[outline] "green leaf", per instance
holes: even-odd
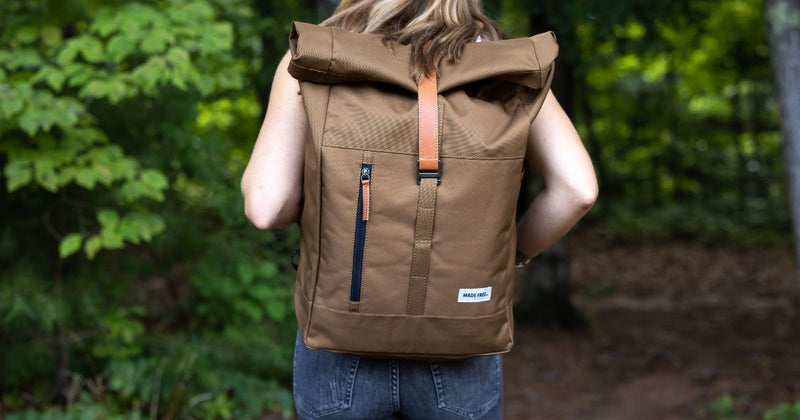
[[[52,26],[46,26],[41,28],[41,32],[42,40],[46,45],[55,45],[61,43],[62,39],[62,33],[59,27]]]
[[[187,4],[182,8],[183,10],[189,18],[189,20],[194,22],[203,21],[207,21],[213,19],[214,15],[214,9],[206,2],[192,2]]]
[[[43,108],[41,112],[38,113],[39,120],[39,124],[43,132],[44,131],[49,131],[52,126],[58,121],[59,116],[47,108]]]
[[[52,163],[49,159],[41,157],[35,161],[34,160],[35,176],[37,183],[45,189],[51,192],[56,192],[58,189],[58,178]]]
[[[134,181],[127,181],[120,187],[118,191],[124,201],[128,202],[132,202],[137,200],[142,197],[143,193],[143,189],[141,183]]]
[[[73,63],[79,52],[81,47],[77,39],[73,38],[74,39],[69,40],[66,44],[61,50],[56,59],[56,61],[59,65],[63,67],[69,64]]]
[[[112,173],[109,168],[105,165],[100,163],[95,163],[92,167],[96,174],[96,179],[101,183],[106,186],[110,186],[114,181],[114,177]]]
[[[261,263],[257,266],[257,273],[260,278],[270,278],[274,276],[278,273],[278,266],[274,262],[270,261],[266,261]]]
[[[137,229],[136,225],[132,223],[128,218],[124,218],[121,222],[118,229],[118,233],[123,239],[131,242],[137,244],[141,242],[141,237],[140,233]]]
[[[93,63],[97,63],[103,61],[103,44],[96,38],[87,35],[81,36],[79,47],[81,53],[85,59],[89,62]]]
[[[88,98],[86,97],[102,98],[106,96],[107,92],[107,83],[102,80],[91,80],[88,84],[84,85],[80,90],[78,94],[78,98]]]
[[[82,244],[82,236],[78,233],[73,233],[68,235],[62,239],[59,245],[59,254],[62,259],[69,257],[80,249]]]
[[[13,192],[18,189],[30,183],[33,178],[33,170],[29,162],[25,161],[11,160],[4,169],[4,174],[7,179],[7,188],[9,192]]]
[[[42,59],[40,55],[36,50],[30,49],[20,49],[18,50],[13,50],[11,55],[7,61],[3,63],[8,70],[15,70],[21,68],[29,68],[39,66],[43,63]]]
[[[67,76],[64,72],[54,67],[50,66],[45,66],[38,72],[34,79],[37,80],[45,80],[52,89],[57,92],[61,90],[63,86],[66,81]]]
[[[106,48],[109,55],[112,61],[118,63],[122,61],[127,57],[135,50],[136,42],[135,38],[124,34],[118,34],[109,41]]]
[[[106,37],[119,29],[119,15],[112,8],[103,8],[97,12],[96,16],[89,29],[103,37]]]
[[[260,322],[263,317],[263,313],[261,307],[253,302],[248,300],[238,299],[234,301],[234,306],[238,312],[242,313],[249,318],[254,322]]]
[[[33,109],[29,109],[19,117],[18,122],[20,128],[32,138],[37,132],[39,128],[39,112]]]
[[[91,79],[95,77],[96,73],[95,69],[91,66],[83,63],[71,63],[63,66],[63,71],[69,80],[68,86],[73,87],[82,86]]]
[[[189,22],[189,15],[185,9],[172,7],[167,10],[167,13],[171,21],[175,23],[184,24]]]
[[[146,242],[151,240],[153,236],[161,232],[166,228],[162,218],[151,213],[145,212],[132,212],[126,215],[126,220],[138,233],[141,238]]]
[[[116,211],[112,209],[100,209],[97,214],[97,218],[100,223],[104,229],[116,229],[120,221],[120,217]]]
[[[271,300],[274,296],[274,291],[271,287],[261,284],[256,284],[248,287],[248,294],[258,301],[261,302],[267,302]]]
[[[266,305],[267,313],[271,319],[278,321],[282,320],[286,317],[287,313],[287,305],[280,301],[274,300]]]
[[[97,179],[96,177],[96,173],[94,170],[87,168],[82,168],[77,171],[75,178],[76,183],[80,186],[89,190],[91,190],[95,187]]]
[[[12,90],[6,93],[4,87],[0,86],[0,93],[2,93],[4,97],[0,102],[0,117],[10,118],[19,112],[24,109],[25,104],[23,98],[16,90]]]
[[[102,248],[102,242],[101,238],[97,235],[92,235],[84,244],[84,250],[89,260],[93,259],[96,255]]]
[[[162,190],[168,186],[168,180],[166,176],[161,172],[153,169],[146,169],[141,172],[141,178],[143,183],[149,187],[158,190]]]
[[[75,181],[75,178],[78,171],[77,167],[71,166],[67,166],[60,169],[58,180],[59,178],[59,182],[58,187],[61,188]]]
[[[109,249],[120,249],[124,247],[124,241],[120,234],[114,229],[106,229],[104,228],[101,232],[101,236],[104,248]]]
[[[141,41],[140,47],[142,52],[146,54],[151,54],[163,52],[167,46],[167,41],[163,37],[156,34],[151,33]]]
[[[118,79],[113,79],[108,82],[107,91],[107,97],[112,104],[117,104],[122,100],[130,96],[131,91],[122,80]]]
[[[233,26],[229,23],[216,23],[207,30],[202,33],[202,43],[203,47],[206,52],[213,52],[226,51],[232,49],[233,39]]]
[[[161,80],[169,75],[169,72],[164,57],[152,56],[143,64],[134,69],[131,75],[145,90],[153,90]]]
[[[33,43],[37,38],[39,33],[37,26],[26,26],[28,25],[16,28],[15,33],[15,40],[23,44]]]

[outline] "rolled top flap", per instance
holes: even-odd
[[[339,28],[326,27],[295,21],[290,37],[291,60],[288,73],[299,80],[321,83],[377,82],[395,85],[413,92],[417,90],[416,82],[408,75],[408,66],[411,49],[409,45],[395,44],[393,49],[384,43],[382,34],[367,34],[350,32]],[[469,83],[487,79],[497,79],[519,84],[534,89],[542,89],[546,84],[547,76],[558,53],[558,44],[552,31],[532,36],[533,37],[471,43],[466,44],[460,61],[456,63],[443,63],[439,69],[438,91],[442,92]]]

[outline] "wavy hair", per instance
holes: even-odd
[[[465,45],[469,42],[474,42],[479,34],[483,40],[496,40],[506,38],[493,20],[485,15],[482,9],[480,0],[342,0],[330,18],[323,21],[320,25],[340,28],[354,32],[384,34],[384,42],[395,42],[411,45],[411,58],[409,64],[409,74],[416,80],[422,75],[430,75],[436,73],[443,60],[453,62],[460,59]],[[433,41],[426,46],[429,40]]]

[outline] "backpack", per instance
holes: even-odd
[[[410,46],[384,43],[381,35],[357,33],[295,21],[290,37],[290,74],[298,80],[309,127],[305,147],[300,252],[294,298],[296,315],[303,343],[309,348],[371,356],[434,359],[460,358],[508,352],[513,344],[513,298],[517,200],[520,190],[529,126],[540,108],[551,83],[558,47],[552,31],[527,38],[468,43],[459,62],[442,64],[436,77],[424,78],[418,86],[408,73]]]

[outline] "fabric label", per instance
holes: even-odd
[[[479,288],[465,288],[459,289],[458,298],[458,303],[473,303],[489,301],[491,298],[491,294],[492,288],[490,285],[489,287]]]

